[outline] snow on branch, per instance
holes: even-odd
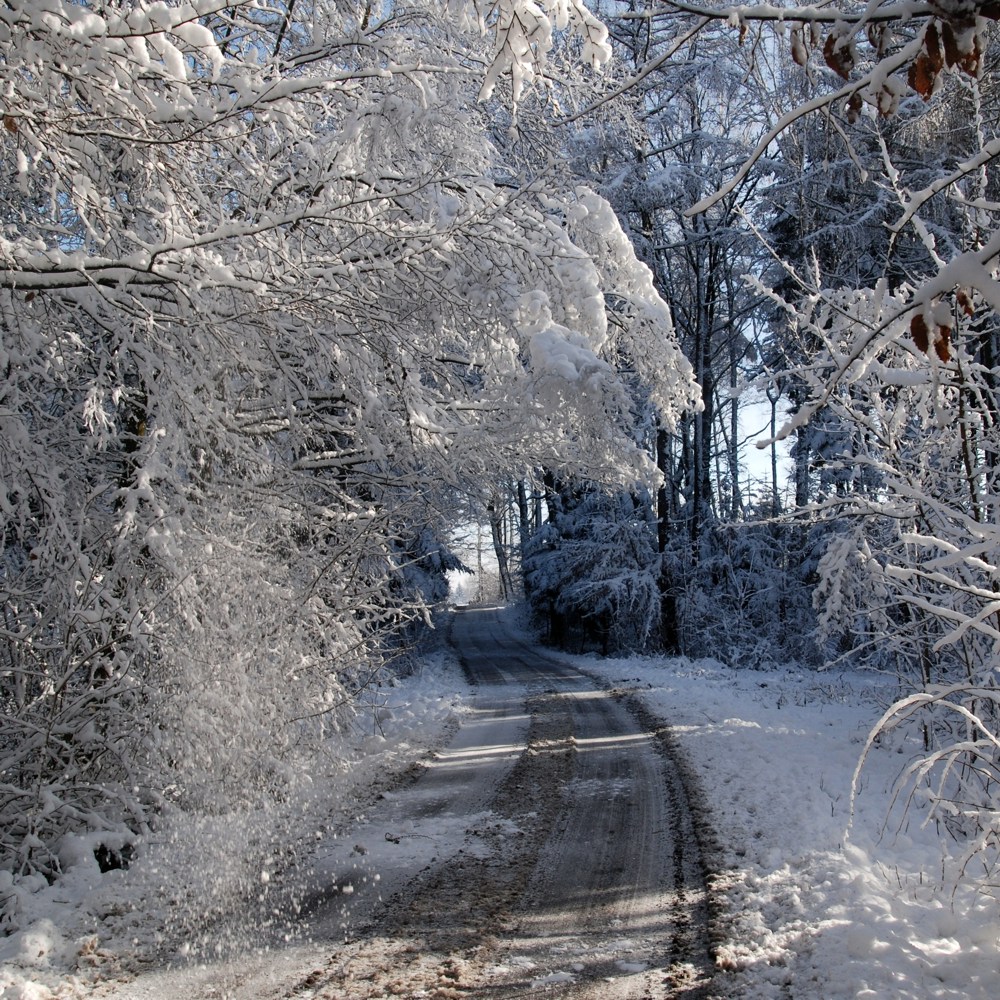
[[[667,0],[652,11],[624,16],[671,23],[673,38],[666,52],[657,53],[615,92],[615,97],[633,88],[704,31],[722,24],[737,30],[742,46],[750,23],[771,24],[780,40],[788,36],[791,61],[813,72],[826,69],[845,81],[783,113],[728,182],[687,210],[690,216],[704,213],[735,189],[778,138],[799,120],[844,102],[849,123],[857,120],[866,104],[877,114],[889,118],[898,112],[900,100],[908,88],[927,100],[940,89],[945,73],[953,72],[974,80],[982,70],[987,23],[1000,19],[1000,4],[957,2],[922,3],[872,2],[863,7],[840,4],[825,6],[740,5],[719,7],[675,0]]]
[[[488,68],[480,92],[480,100],[487,100],[493,93],[501,77],[510,75],[512,100],[518,103],[526,85],[544,71],[546,58],[554,43],[554,31],[568,31],[582,42],[580,58],[584,64],[598,70],[611,60],[611,51],[607,28],[580,0],[540,0],[539,4],[531,0],[501,0],[495,5],[496,19],[492,26],[494,44]]]

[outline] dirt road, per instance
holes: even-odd
[[[228,996],[234,1000],[367,1000],[375,998],[549,997],[606,1000],[711,997],[705,882],[691,812],[667,746],[625,691],[604,691],[590,678],[507,629],[496,611],[469,609],[455,614],[450,636],[476,689],[473,715],[413,781],[385,796],[318,871],[318,887],[303,907],[317,945],[307,951],[295,949],[231,967],[225,982],[192,971],[183,987],[186,997]],[[134,998],[160,996],[158,988],[135,985]]]

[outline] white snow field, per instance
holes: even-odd
[[[562,657],[618,691],[632,691],[652,713],[669,724],[690,776],[689,795],[702,806],[715,843],[708,851],[715,892],[716,996],[832,1000],[843,998],[994,998],[1000,994],[1000,922],[994,902],[941,880],[942,853],[935,829],[921,828],[916,810],[903,830],[881,831],[894,780],[910,756],[906,745],[881,745],[864,767],[850,831],[852,778],[869,730],[896,692],[890,678],[838,672],[734,669],[708,659]],[[331,946],[308,941],[308,901],[295,895],[278,859],[254,872],[261,900],[274,899],[274,929],[268,940],[247,941],[229,885],[247,883],[238,858],[253,858],[254,822],[232,817],[176,830],[169,842],[145,845],[131,870],[101,874],[81,844],[76,865],[57,885],[0,881],[0,898],[19,893],[22,929],[0,941],[0,998],[6,1000],[109,996],[150,1000],[181,1000],[200,991],[215,964],[229,962],[243,976],[282,978],[330,959]],[[372,813],[397,798],[388,775],[403,771],[468,719],[471,693],[455,658],[439,654],[426,660],[422,670],[383,691],[380,730],[357,731],[349,757],[336,762],[340,790],[334,803],[308,799],[287,808],[305,827],[287,838],[290,852],[320,868],[329,857],[357,857],[357,877],[342,883],[345,923],[376,894],[364,890],[392,883],[393,871],[459,848],[469,823],[400,827],[380,845],[365,825]],[[574,979],[569,968],[537,975],[530,990],[540,996],[561,997]],[[229,868],[204,860],[206,841],[224,840],[237,858]]]

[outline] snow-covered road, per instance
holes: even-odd
[[[472,988],[489,996],[522,996],[550,984],[561,997],[661,997],[682,984],[690,997],[708,968],[706,899],[700,855],[682,783],[659,737],[638,721],[622,693],[603,688],[595,680],[508,630],[494,612],[470,610],[456,617],[452,638],[483,698],[493,690],[523,690],[530,721],[523,752],[490,806],[522,832],[516,853],[519,874],[509,888],[501,918],[471,929],[473,940],[489,935]],[[474,894],[474,882],[455,886],[456,904]]]
[[[681,987],[693,998],[708,969],[706,901],[699,854],[683,789],[658,738],[638,723],[622,697],[509,630],[494,610],[468,610],[455,617],[451,638],[477,691],[472,714],[414,784],[389,796],[365,828],[352,835],[355,868],[372,873],[362,890],[330,898],[330,937],[345,922],[353,939],[287,994],[319,998],[433,996],[668,997]],[[431,857],[397,848],[422,840],[432,852]],[[345,857],[330,869],[331,883],[343,877]],[[376,890],[382,902],[370,913]]]
[[[994,1000],[1000,980],[1000,923],[994,898],[942,880],[941,842],[918,815],[898,830],[883,827],[895,780],[909,757],[905,733],[870,753],[853,796],[855,768],[868,731],[896,691],[892,677],[786,667],[760,671],[682,657],[609,659],[551,655],[518,629],[516,614],[468,611],[455,615],[452,638],[466,659],[466,679],[452,654],[429,650],[411,675],[371,693],[383,730],[358,727],[350,758],[314,775],[315,798],[289,799],[287,833],[275,854],[254,847],[253,816],[189,818],[161,845],[149,842],[132,870],[103,873],[84,857],[53,885],[22,883],[22,929],[0,940],[0,995],[5,1000],[372,1000],[376,998],[635,997],[742,1000]],[[678,756],[710,822],[705,850],[712,867],[711,923],[715,971],[708,969],[702,877],[673,763]],[[658,718],[669,721],[676,752],[667,753]]]
[[[475,689],[472,708],[448,745],[437,752],[416,779],[388,793],[316,866],[314,887],[301,906],[313,943],[145,976],[110,994],[118,1000],[226,997],[230,1000],[430,997],[688,998],[707,997],[711,970],[707,941],[707,905],[700,853],[685,793],[662,738],[637,720],[631,700],[528,642],[493,611],[471,609],[455,616],[451,636]]]

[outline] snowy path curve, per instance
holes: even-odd
[[[225,996],[231,1000],[369,1000],[389,997],[482,998],[555,997],[571,1000],[704,1000],[712,996],[705,880],[693,822],[682,783],[661,735],[624,692],[611,690],[512,631],[494,610],[469,609],[455,614],[451,639],[476,690],[473,711],[446,747],[435,755],[415,782],[386,795],[319,868],[317,888],[305,906],[314,945],[247,959],[226,971],[190,970],[185,981],[171,981],[190,999]],[[146,991],[134,982],[128,1000],[165,995],[147,979]]]
[[[413,817],[413,804],[419,802],[423,817],[449,824],[456,816],[472,816],[462,845],[448,857],[437,857],[388,900],[376,922],[328,970],[315,970],[305,991],[289,995],[323,998],[428,997],[693,998],[709,996],[706,896],[701,861],[683,786],[659,736],[636,718],[622,693],[603,689],[591,678],[508,630],[495,611],[470,609],[456,615],[451,637],[478,692],[476,721],[462,730],[407,794],[404,814]]]

